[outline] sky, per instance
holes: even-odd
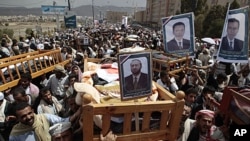
[[[41,7],[41,5],[53,5],[53,1],[55,1],[57,6],[67,6],[68,4],[68,0],[0,0],[0,7],[24,7],[28,8]],[[146,1],[148,0],[93,0],[94,5],[98,6],[111,5],[122,7],[146,7]],[[90,5],[92,4],[92,0],[70,0],[71,2],[71,6],[72,8],[77,7],[83,5]]]

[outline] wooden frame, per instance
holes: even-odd
[[[6,63],[17,60],[24,58],[26,58],[28,56],[33,56],[39,54],[39,51],[33,51],[35,52],[31,52],[23,54],[13,56],[1,59],[0,60],[0,64]]]
[[[0,65],[1,72],[0,70],[0,77],[2,81],[2,83],[0,86],[0,91],[3,91],[11,88],[17,85],[21,75],[20,76],[21,73],[30,72],[32,76],[32,78],[35,78],[41,75],[51,71],[54,70],[54,65],[59,64],[64,65],[70,62],[70,60],[63,61],[62,58],[60,50],[50,50],[46,51],[37,51],[19,55],[7,58],[1,59],[0,60],[1,64]],[[6,73],[8,74],[6,76],[5,72]]]
[[[238,117],[235,113],[235,111],[232,111],[231,107],[231,103],[233,100],[235,98],[240,101],[246,103],[250,103],[250,98],[247,97],[243,95],[236,91],[239,88],[237,87],[226,87],[223,92],[223,94],[222,101],[219,103],[215,101],[211,101],[215,107],[217,107],[221,113],[223,113],[225,116],[225,120],[224,118],[225,125],[226,123],[227,125],[231,118],[236,124],[242,125],[247,124],[242,121],[240,117]]]
[[[181,71],[186,70],[190,65],[191,61],[191,57],[187,56],[185,57],[181,57],[176,55],[164,53],[160,53],[163,55],[174,58],[173,60],[168,59],[166,60],[152,57],[153,66],[153,70],[152,70],[155,74],[155,72],[160,73],[161,71],[165,71],[169,73],[170,75],[174,76]]]
[[[152,57],[152,70],[153,74],[155,72],[161,73],[160,72],[165,70],[163,68],[165,67],[167,72],[171,75],[173,76],[177,76],[175,74],[186,69],[188,67],[190,67],[191,59],[193,59],[188,56],[184,57],[177,56],[179,55],[177,55],[164,53],[160,53],[167,56],[177,58],[174,60],[169,60],[171,59],[165,60],[161,59]],[[84,71],[87,71],[87,63],[90,62],[96,63],[98,64],[100,63],[102,59],[98,58],[92,58],[84,57]],[[172,68],[171,70],[169,66],[172,66]],[[175,65],[177,64],[180,64],[180,66]],[[180,68],[177,68],[178,67]]]
[[[145,141],[158,140],[162,140],[175,141],[177,138],[179,128],[179,124],[175,124],[180,122],[184,105],[184,99],[183,101],[184,96],[178,96],[176,97],[167,91],[156,83],[155,84],[157,87],[161,100],[162,101],[151,102],[129,103],[124,103],[102,104],[95,104],[83,105],[83,113],[82,117],[83,127],[84,140],[91,141],[100,141],[99,134],[94,136],[94,123],[93,119],[94,115],[102,115],[102,134],[106,135],[110,129],[111,119],[112,115],[123,115],[124,119],[123,128],[123,133],[116,135],[118,136],[117,141],[134,141],[141,140]],[[138,131],[131,131],[131,122],[133,113],[137,112],[143,113],[142,128]],[[158,129],[149,129],[151,114],[153,111],[157,111],[161,112],[161,116]]]
[[[124,118],[123,127],[123,133],[117,134],[117,141],[135,141],[139,140],[148,141],[157,140],[161,140],[176,141],[179,129],[179,124],[175,123],[180,123],[182,115],[184,104],[184,95],[177,94],[176,96],[171,93],[158,84],[154,82],[154,84],[157,88],[157,92],[159,93],[159,100],[154,102],[140,102],[128,103],[124,102],[120,103],[104,104],[102,103],[98,104],[94,104],[82,105],[83,110],[82,113],[82,117],[84,140],[89,141],[100,141],[99,134],[94,135],[94,122],[93,117],[96,115],[102,115],[102,134],[106,135],[110,129],[111,119],[112,115],[120,115]],[[131,122],[134,113],[139,113],[143,113],[142,125],[141,130],[131,131]],[[159,128],[155,129],[150,129],[150,123],[151,113],[156,111],[161,112],[161,116],[159,124]],[[89,70],[86,68],[88,62],[92,61],[99,64],[102,59],[90,58],[85,58],[84,60],[85,70]]]
[[[91,62],[99,64],[100,63],[102,59],[98,58],[92,58],[84,57],[84,72],[88,71],[88,62]]]

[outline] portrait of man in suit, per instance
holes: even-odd
[[[242,40],[235,38],[239,30],[240,24],[239,20],[238,20],[235,18],[232,18],[228,19],[227,31],[227,35],[222,38],[221,48],[222,50],[231,51],[241,51],[243,48],[244,42]]]
[[[189,49],[190,47],[190,40],[182,38],[184,37],[185,29],[185,24],[182,22],[176,22],[172,27],[174,38],[167,42],[167,45],[168,51],[174,51],[178,50]]]
[[[132,74],[126,77],[125,78],[125,90],[128,91],[138,90],[147,88],[149,83],[147,82],[148,80],[148,74],[141,72],[142,66],[142,62],[138,59],[133,59],[130,63],[130,69]]]

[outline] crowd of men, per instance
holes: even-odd
[[[37,37],[33,34],[27,37],[20,37],[19,40],[9,38],[7,34],[1,39],[0,58],[5,58],[37,50],[44,50],[61,49],[61,54],[63,59],[71,59],[72,61],[64,66],[57,65],[52,73],[46,74],[34,80],[29,72],[22,74],[17,86],[6,91],[0,93],[0,140],[21,141],[33,140],[46,141],[61,139],[67,140],[82,140],[82,134],[80,118],[81,108],[76,104],[75,100],[77,92],[73,86],[74,82],[80,82],[83,74],[83,58],[87,56],[91,58],[102,58],[115,57],[120,49],[124,48],[124,40],[126,40],[128,35],[137,35],[137,39],[141,42],[132,42],[131,46],[139,46],[153,50],[157,50],[157,53],[164,52],[163,37],[161,32],[142,28],[130,28],[124,29],[105,27],[92,28],[83,28],[72,30],[58,31],[51,37]],[[205,140],[209,139],[214,140],[228,140],[228,129],[222,119],[223,116],[217,113],[217,109],[211,103],[211,99],[220,102],[222,98],[224,88],[228,85],[243,87],[249,85],[249,68],[248,64],[241,64],[227,63],[215,61],[214,54],[215,45],[203,44],[197,43],[195,48],[196,56],[193,60],[192,64],[195,69],[185,70],[177,74],[178,78],[170,75],[165,71],[155,75],[153,80],[175,95],[176,91],[181,90],[185,92],[185,105],[182,120],[180,124],[180,128],[178,140],[186,141]],[[106,137],[100,135],[102,140],[112,141],[117,138],[111,131]]]

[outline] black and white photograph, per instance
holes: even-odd
[[[144,52],[142,53],[138,52],[140,53],[126,54],[128,53],[122,54],[120,54],[118,58],[119,60],[119,69],[121,93],[123,95],[121,96],[122,100],[131,99],[135,99],[133,98],[148,96],[151,92],[152,81],[151,64],[151,53],[149,52]]]
[[[221,38],[221,41],[217,58],[220,61],[233,63],[231,62],[242,62],[247,63],[248,61],[248,24],[247,7],[243,8],[236,9],[230,10],[229,10],[225,20],[223,31]]]
[[[164,43],[165,47],[165,51],[170,53],[174,53],[182,55],[186,55],[187,53],[191,55],[193,51],[194,39],[194,33],[193,20],[193,15],[192,13],[189,13],[185,14],[167,17],[166,18],[162,18],[163,26]]]

